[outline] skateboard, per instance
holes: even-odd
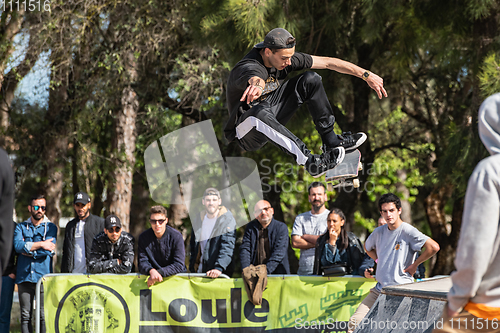
[[[358,173],[362,170],[361,155],[360,151],[356,149],[356,150],[346,153],[344,160],[338,165],[334,168],[327,171],[325,175],[325,180],[328,185],[328,190],[332,190],[339,187],[354,186],[352,187],[357,188],[361,185],[358,178]]]

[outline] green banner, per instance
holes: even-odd
[[[47,332],[63,333],[116,332],[138,332],[142,333],[163,332],[294,332],[298,329],[307,329],[311,331],[346,332],[346,323],[364,297],[375,284],[374,280],[359,278],[329,278],[313,276],[301,276],[269,277],[267,287],[263,294],[262,306],[254,306],[248,299],[242,279],[213,279],[197,277],[173,276],[150,288],[146,284],[147,276],[119,275],[62,275],[44,277],[45,313]]]

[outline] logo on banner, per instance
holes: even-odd
[[[84,333],[93,333],[110,331],[124,333],[128,333],[130,329],[130,313],[127,304],[120,294],[108,286],[92,282],[77,285],[70,289],[64,296],[59,303],[55,320],[55,333],[67,332]]]

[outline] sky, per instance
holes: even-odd
[[[47,107],[48,103],[50,79],[50,67],[49,60],[50,52],[43,52],[29,73],[22,79],[17,88],[15,93],[16,97],[23,97],[31,103],[34,104],[36,103],[43,107]],[[26,50],[29,40],[29,36],[25,34],[18,34],[14,40],[14,48],[15,48],[4,74],[8,73],[12,68],[20,64],[24,60]]]

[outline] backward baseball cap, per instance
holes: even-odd
[[[218,197],[220,199],[221,197],[219,191],[215,188],[211,187],[206,189],[203,195],[203,199],[204,198],[207,196],[214,195]]]
[[[259,49],[263,48],[278,49],[292,48],[295,46],[296,42],[295,38],[291,34],[291,33],[286,30],[282,28],[275,28],[268,33],[265,38],[264,41],[255,45],[254,48],[259,48]]]

